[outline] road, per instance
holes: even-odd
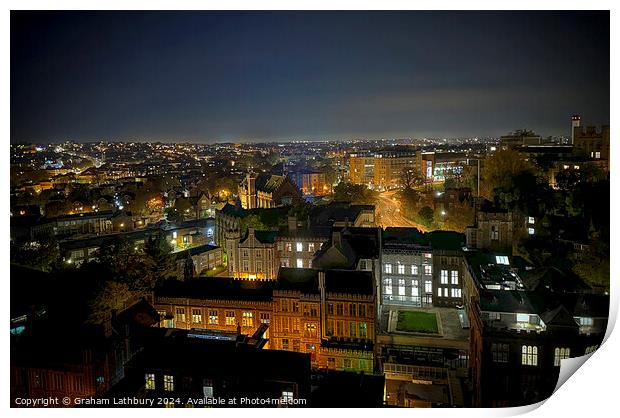
[[[414,227],[427,233],[428,229],[422,225],[415,222],[403,216],[400,202],[396,198],[397,190],[381,192],[376,206],[376,213],[379,226],[386,227]]]

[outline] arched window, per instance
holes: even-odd
[[[529,346],[523,345],[522,348],[522,365],[535,366],[537,366],[537,357],[538,353],[537,346]]]

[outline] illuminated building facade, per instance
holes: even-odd
[[[255,280],[275,280],[277,276],[276,251],[276,243],[277,231],[256,231],[250,227],[244,237],[240,237],[239,233],[233,232],[229,233],[226,239],[226,246],[228,273],[231,277]]]
[[[162,288],[156,291],[153,296],[153,305],[160,315],[162,327],[183,329],[187,330],[200,329],[235,332],[239,329],[244,334],[253,334],[261,324],[270,325],[272,318],[273,305],[272,298],[273,282],[265,281],[249,281],[229,278],[213,277],[206,279],[199,279],[182,282],[173,280],[166,282]],[[271,328],[267,328],[266,337],[271,333]]]
[[[325,270],[281,268],[274,294],[274,319],[272,332],[273,348],[310,353],[314,366],[326,369],[372,373],[374,369],[375,301],[372,273],[347,270]]]
[[[401,178],[404,169],[415,169],[417,165],[416,155],[413,153],[384,152],[375,154],[351,154],[349,160],[349,173],[350,181],[355,184],[363,184],[373,189],[384,190],[399,188],[402,182]]]
[[[301,192],[289,176],[283,176],[268,174],[262,174],[256,175],[249,173],[243,180],[239,186],[238,193],[241,202],[241,206],[245,209],[264,208],[271,208],[286,205],[291,205],[301,200]]]
[[[451,176],[456,176],[463,172],[463,168],[467,165],[469,165],[469,160],[464,153],[450,152],[423,152],[418,154],[418,161],[417,166],[426,182],[442,181]]]
[[[591,353],[601,344],[607,327],[609,296],[585,293],[582,287],[556,289],[548,288],[528,289],[520,278],[512,257],[483,251],[472,250],[465,253],[463,299],[470,326],[470,374],[474,389],[472,402],[474,407],[503,407],[529,405],[543,400],[552,395],[556,385],[562,360]]]
[[[329,227],[299,228],[296,217],[288,217],[288,230],[279,232],[276,241],[276,264],[281,267],[312,268],[312,261],[316,252],[321,248],[322,244],[329,239]]]

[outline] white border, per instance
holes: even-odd
[[[262,10],[336,10],[351,9],[374,10],[555,10],[611,10],[611,74],[618,74],[617,55],[618,35],[617,25],[619,21],[612,6],[618,2],[606,1],[543,1],[523,0],[518,2],[476,1],[451,1],[418,3],[402,1],[344,1],[338,2],[322,0],[292,2],[286,1],[239,1],[219,2],[178,0],[173,2],[160,0],[148,1],[117,0],[101,1],[39,1],[12,1],[4,2],[8,7],[3,17],[2,55],[5,64],[1,66],[4,96],[2,118],[6,141],[2,162],[4,193],[0,194],[7,216],[9,211],[9,160],[8,145],[10,134],[10,65],[10,9],[21,10],[47,10],[51,9],[80,10],[133,10],[140,9],[163,10],[233,10],[237,9]],[[589,359],[587,367],[582,367],[541,407],[537,405],[523,408],[495,409],[418,410],[396,409],[379,410],[371,409],[356,409],[353,413],[367,416],[386,413],[393,416],[409,417],[413,414],[425,416],[442,416],[458,414],[462,417],[510,416],[531,411],[532,416],[605,416],[613,414],[617,392],[618,369],[619,336],[611,334],[603,346]],[[256,414],[263,416],[293,415],[301,417],[308,417],[327,412],[350,413],[346,410],[335,410],[331,411],[271,409],[259,410],[213,410],[204,411],[185,409],[183,413],[167,410],[147,410],[150,416],[189,414],[207,414],[221,416]],[[5,237],[0,255],[4,271],[2,287],[5,300],[2,306],[5,318],[9,318],[9,291],[8,287],[9,245]],[[87,410],[30,410],[10,409],[9,414],[17,416],[83,416]],[[7,409],[9,404],[9,337],[7,332],[2,347],[4,358],[2,365],[2,391]],[[610,323],[616,318],[618,307],[618,292],[617,265],[612,262],[612,308],[610,312]],[[140,410],[94,410],[88,410],[87,414],[95,416],[142,414]],[[618,186],[612,173],[612,214],[618,214]],[[616,235],[612,234],[612,261],[619,255]],[[611,106],[611,126],[619,120],[616,106]],[[617,97],[618,85],[612,77],[611,84],[611,99]],[[1,225],[4,237],[9,236],[8,215]],[[611,150],[613,162],[618,161],[619,146],[613,145]],[[612,215],[611,224],[614,231],[618,231],[618,222]]]

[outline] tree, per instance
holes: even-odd
[[[258,215],[252,214],[241,219],[240,226],[241,234],[245,234],[250,227],[256,230],[265,230],[269,229],[268,226],[263,223]]]
[[[129,285],[125,283],[121,283],[114,281],[105,281],[95,292],[95,296],[89,301],[90,316],[87,322],[98,324],[103,323],[109,316],[111,310],[122,310],[128,306],[138,297],[138,293],[131,290]]]
[[[182,222],[184,218],[183,214],[179,213],[176,209],[177,208],[166,208],[164,211],[164,216],[167,221],[173,223]]]
[[[474,211],[472,206],[466,203],[455,207],[448,211],[444,217],[443,229],[448,230],[464,233],[467,227],[473,225],[474,219]]]
[[[376,199],[376,192],[371,191],[368,187],[364,185],[341,182],[334,189],[334,200],[338,201],[365,204],[373,204]]]
[[[194,263],[189,250],[187,250],[187,255],[186,259],[184,263],[184,272],[183,276],[185,281],[191,280],[194,276],[194,269],[195,271]]]
[[[417,191],[410,188],[406,188],[398,193],[398,198],[402,203],[403,216],[414,218],[419,210],[419,206],[421,199],[421,194]]]
[[[151,289],[159,282],[175,275],[176,271],[176,261],[172,253],[173,248],[166,238],[165,234],[158,232],[147,237],[144,248],[144,254],[150,262],[152,270],[152,274],[148,281],[140,284],[146,288]]]
[[[580,258],[578,262],[573,266],[573,271],[581,277],[584,281],[592,286],[601,287],[606,290],[609,290],[610,282],[610,250],[609,243],[599,240],[594,240],[589,247]]]
[[[413,189],[420,186],[424,185],[424,179],[421,173],[417,170],[413,168],[408,167],[404,167],[400,173],[400,181],[404,188],[405,189]]]
[[[45,234],[40,236],[34,241],[20,240],[14,243],[10,253],[11,261],[17,264],[31,266],[43,271],[51,271],[57,263],[60,255],[58,243],[53,235],[49,235]]]
[[[510,188],[512,185],[512,179],[519,174],[525,172],[534,172],[534,167],[530,162],[526,161],[523,155],[511,149],[498,151],[484,160],[481,170],[481,186],[480,195],[491,199],[493,191],[497,188]]]
[[[431,227],[433,223],[434,219],[434,213],[432,208],[428,206],[423,206],[418,213],[418,219],[419,223],[426,226],[427,227]]]

